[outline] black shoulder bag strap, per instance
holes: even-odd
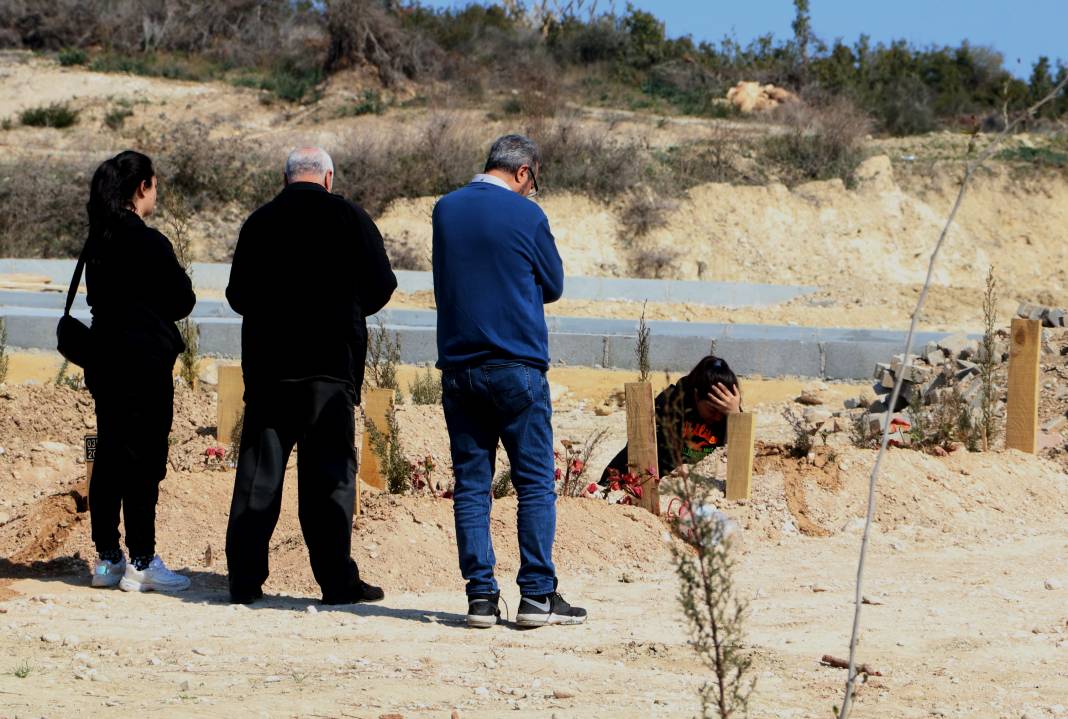
[[[87,240],[78,259],[68,292],[65,307],[64,316],[69,316],[81,281],[86,261],[86,257],[89,245],[89,241]]]

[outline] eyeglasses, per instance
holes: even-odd
[[[533,190],[525,197],[532,198],[539,194],[539,185],[536,176],[532,167],[527,166],[528,173],[532,181],[533,186]]]

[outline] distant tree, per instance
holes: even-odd
[[[800,68],[799,69],[802,81],[807,77],[809,61],[809,48],[812,41],[812,33],[809,0],[793,0],[796,12],[792,25],[794,33],[794,39],[799,55]]]
[[[1033,66],[1032,72],[1028,84],[1028,103],[1035,103],[1043,98],[1052,91],[1056,84],[1051,71],[1051,64],[1049,58],[1041,55],[1038,60]],[[1058,109],[1054,103],[1049,103],[1038,111],[1039,117],[1051,117],[1055,115]]]

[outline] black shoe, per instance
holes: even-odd
[[[468,596],[467,626],[477,628],[488,628],[494,626],[498,621],[501,613],[499,609],[499,592],[492,594],[477,594]]]
[[[251,604],[263,597],[263,592],[261,588],[257,588],[252,590],[230,590],[230,603],[235,604],[246,605]]]
[[[588,614],[585,609],[573,607],[566,602],[559,593],[554,593],[538,596],[526,596],[522,597],[515,622],[521,627],[536,627],[550,625],[572,625],[585,623]]]
[[[384,599],[384,591],[379,587],[373,586],[361,580],[357,580],[346,592],[336,595],[324,595],[320,603],[326,605],[338,605],[368,602],[376,602]]]

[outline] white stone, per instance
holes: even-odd
[[[1044,585],[1047,590],[1059,590],[1063,588],[1063,583],[1059,580],[1053,578],[1045,579]]]

